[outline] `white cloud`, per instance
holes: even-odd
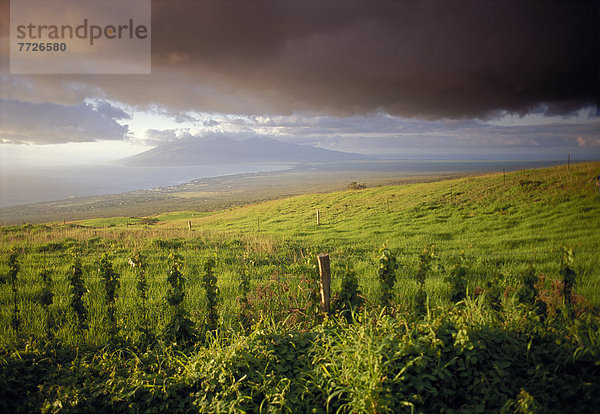
[[[2,122],[0,124],[0,139],[2,143],[29,144],[55,144],[73,142],[90,142],[108,140],[124,140],[128,131],[128,126],[120,124],[116,121],[129,118],[128,114],[106,102],[86,103],[74,105],[65,105],[50,103],[34,103],[11,100],[0,100],[0,110]]]

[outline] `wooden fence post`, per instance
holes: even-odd
[[[320,224],[320,216],[318,208],[316,211],[316,223],[318,227]]]
[[[330,259],[328,254],[323,253],[318,255],[318,260],[320,276],[320,295],[321,299],[320,304],[321,311],[325,313],[330,313],[330,285],[331,281],[330,266]]]
[[[189,231],[192,231],[192,222],[190,221],[188,221],[188,227]]]

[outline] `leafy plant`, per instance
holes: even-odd
[[[416,275],[416,279],[419,286],[419,289],[415,297],[414,307],[416,315],[425,315],[427,312],[427,295],[425,291],[425,282],[428,275],[434,269],[439,258],[435,253],[435,246],[431,245],[429,248],[425,248],[419,256],[419,266]]]
[[[204,268],[204,274],[202,282],[205,292],[207,302],[206,309],[206,329],[209,331],[215,331],[218,327],[219,316],[218,314],[219,292],[217,285],[217,279],[214,274],[215,260],[211,258],[206,261]]]
[[[348,183],[347,189],[350,190],[359,190],[366,189],[366,183],[359,183],[355,181],[354,181],[349,184]]]
[[[543,411],[532,395],[522,388],[515,400],[510,400],[506,402],[501,411],[503,413],[524,414],[541,412]]]
[[[152,217],[144,217],[146,218],[142,218],[139,220],[139,224],[146,225],[153,225],[157,223],[159,221],[158,218]]]
[[[11,321],[11,326],[18,335],[20,323],[18,304],[17,277],[20,270],[19,254],[13,247],[10,252],[8,264],[9,266],[8,280],[11,286],[12,295],[13,299],[13,309]]]
[[[119,275],[114,269],[112,264],[109,259],[107,254],[103,254],[99,266],[99,273],[103,280],[105,291],[105,297],[107,305],[107,313],[109,324],[109,333],[113,339],[117,335],[116,304],[117,290],[120,286]]]
[[[319,266],[317,250],[321,249],[307,249],[307,255],[305,259],[305,270],[304,272],[306,276],[301,279],[305,282],[308,295],[306,302],[305,310],[306,316],[313,317],[319,313],[319,306],[320,300],[319,289],[320,281]]]
[[[167,280],[170,285],[166,295],[167,303],[171,306],[172,312],[172,316],[171,320],[165,329],[165,336],[178,342],[186,343],[197,338],[197,334],[193,323],[184,307],[185,289],[185,279],[181,271],[182,263],[182,258],[180,255],[171,253],[169,257],[171,264]]]
[[[142,335],[142,342],[149,343],[153,338],[152,331],[150,327],[150,323],[148,311],[148,283],[146,273],[146,266],[145,257],[139,253],[135,253],[129,260],[130,265],[134,270],[136,274],[136,288],[141,302],[139,306],[141,322],[139,329]]]
[[[572,248],[568,247],[562,247],[562,256],[560,273],[563,278],[563,297],[565,304],[568,308],[572,307],[573,299],[572,301],[573,290],[576,280],[576,273],[573,268],[574,256]]]
[[[342,281],[341,290],[332,302],[332,312],[336,312],[345,317],[348,322],[350,322],[352,317],[352,313],[358,310],[364,304],[364,299],[361,294],[356,273],[349,264],[347,265],[345,271]]]
[[[246,259],[241,267],[240,276],[240,281],[239,288],[241,292],[240,296],[238,297],[238,301],[240,308],[239,315],[238,315],[240,323],[245,330],[248,331],[252,324],[251,306],[248,299],[248,295],[250,292],[250,266],[254,263]]]
[[[70,305],[77,318],[77,326],[79,331],[85,330],[88,326],[87,321],[88,311],[83,301],[83,296],[87,291],[83,279],[83,270],[81,261],[79,257],[75,256],[69,277],[70,289]]]
[[[393,293],[393,289],[396,279],[396,272],[399,267],[396,257],[393,252],[384,246],[381,251],[381,255],[379,259],[379,264],[378,275],[380,283],[381,294],[380,295],[380,304],[385,307],[390,306]]]
[[[464,264],[466,260],[464,251],[461,251],[456,262],[450,271],[449,275],[446,277],[446,281],[451,284],[451,301],[456,303],[462,300],[466,297],[466,292],[468,283],[467,276],[467,269]]]
[[[54,295],[52,291],[52,279],[50,270],[45,269],[40,272],[39,275],[42,281],[42,291],[40,295],[39,300],[40,304],[47,310],[50,305],[52,305]]]
[[[39,299],[40,305],[41,303],[43,309],[46,316],[46,332],[48,336],[54,335],[53,334],[55,326],[54,320],[51,313],[49,308],[53,302],[54,295],[52,291],[52,281],[51,274],[50,270],[45,269],[40,272],[39,276],[42,280],[42,290]]]
[[[547,306],[545,302],[540,299],[540,293],[537,287],[539,280],[535,273],[535,269],[531,268],[522,278],[522,284],[517,293],[518,298],[520,303],[526,304],[532,307],[539,316],[546,316],[547,312]]]

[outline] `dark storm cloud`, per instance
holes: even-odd
[[[499,112],[527,113],[543,104],[548,113],[567,113],[596,102],[597,58],[596,27],[597,9],[594,1],[351,1],[164,1],[152,2],[152,76],[55,76],[21,77],[7,84],[5,92],[21,100],[60,99],[73,103],[86,97],[104,97],[143,107],[158,105],[175,114],[190,110],[231,113],[262,114],[316,113],[345,116],[380,111],[398,115],[430,119],[487,117]],[[67,94],[56,93],[63,88]]]
[[[53,144],[71,142],[87,142],[103,140],[117,140],[124,139],[129,127],[120,125],[116,120],[127,119],[129,115],[105,102],[94,105],[83,104],[67,106],[50,103],[39,104],[16,101],[0,100],[0,143]]]
[[[429,118],[481,117],[500,110],[524,113],[545,102],[550,113],[564,113],[595,102],[597,72],[596,3],[587,1],[425,1],[421,2],[363,1],[287,2],[283,1],[233,2],[169,2],[153,2],[153,27],[154,65],[159,68],[185,66],[193,74],[201,74],[220,90],[224,87],[249,93],[259,101],[287,113],[300,109],[337,114],[365,113],[379,109],[396,114]]]

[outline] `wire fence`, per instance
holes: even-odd
[[[264,315],[275,315],[280,318],[295,314],[307,315],[306,306],[316,306],[313,297],[318,294],[316,270],[313,266],[311,256],[297,257],[252,257],[232,255],[218,258],[218,265],[215,271],[219,284],[229,284],[226,298],[222,296],[218,308],[219,319],[228,324],[239,324],[244,317],[240,300],[244,295],[252,301],[251,314],[258,319]],[[118,278],[122,282],[117,299],[117,316],[122,319],[121,329],[140,329],[144,312],[148,312],[156,320],[166,321],[175,311],[169,304],[167,275],[170,262],[161,256],[152,256],[152,261],[161,260],[161,269],[147,267],[145,272],[147,280],[154,288],[144,300],[135,289],[135,282],[139,282],[139,275],[134,275],[135,269],[131,268],[125,258],[121,257],[115,269],[124,274]],[[34,326],[44,316],[40,299],[43,293],[42,279],[36,275],[24,274],[16,280],[16,293],[8,283],[0,284],[0,297],[3,303],[0,313],[0,329],[11,329],[11,310],[20,317],[32,334],[36,334]],[[193,255],[194,263],[186,267],[185,308],[194,322],[201,325],[208,316],[206,292],[201,287],[202,270],[199,263],[211,259],[215,259],[215,255]],[[391,307],[398,309],[407,309],[414,304],[415,294],[419,288],[417,274],[421,252],[398,252],[397,257],[400,262],[408,257],[415,258],[415,262],[399,267],[395,278],[396,286]],[[94,318],[97,332],[101,331],[106,317],[105,313],[108,305],[102,283],[104,279],[97,269],[95,260],[85,266],[84,281],[87,291],[84,295],[90,311],[90,318]],[[62,325],[75,326],[74,312],[68,304],[72,288],[64,283],[69,276],[69,272],[64,271],[53,274],[51,287],[54,301],[44,309],[62,315]],[[379,256],[333,255],[330,261],[341,264],[360,257],[368,266],[368,272],[356,278],[370,286],[368,294],[361,294],[367,307],[378,306],[377,291],[380,279],[377,273]],[[233,275],[228,267],[235,266],[234,271],[245,269],[251,274],[244,275],[257,285],[255,290],[243,290],[241,286],[243,274]],[[450,267],[440,267],[439,271],[429,271],[426,278],[429,281],[447,281]],[[347,273],[342,266],[333,268],[331,280],[338,288]],[[529,251],[556,257],[556,251]],[[273,285],[273,290],[261,293],[258,288]],[[500,258],[504,252],[497,252],[487,257]],[[447,262],[453,263],[451,259],[458,255],[446,255]],[[228,274],[219,276],[219,270],[228,270]],[[281,272],[272,271],[283,264]],[[194,284],[194,292],[186,290]],[[408,288],[403,282],[413,282]],[[440,301],[439,296],[431,301]],[[481,258],[479,254],[470,258]],[[291,269],[286,266],[299,265]],[[64,284],[57,289],[58,282]],[[397,289],[403,283],[405,288]],[[288,290],[286,284],[293,288]],[[36,284],[26,284],[32,281]]]
[[[184,258],[184,273],[188,287],[199,285],[203,272],[201,262],[217,259],[216,275],[220,285],[230,285],[229,293],[240,289],[237,285],[242,281],[241,272],[247,271],[249,280],[254,284],[278,282],[285,283],[314,278],[316,270],[311,267],[314,256],[302,251],[295,251],[286,255],[242,255],[188,254]],[[381,280],[377,274],[379,256],[375,254],[338,254],[330,255],[332,266],[331,280],[336,286],[343,280],[346,271],[343,265],[347,263],[365,263],[369,269],[362,268],[357,281],[373,286]],[[468,267],[476,262],[489,268],[498,267],[497,261],[504,258],[527,258],[538,257],[545,260],[552,257],[558,266],[559,248],[555,250],[532,250],[481,252],[472,255],[466,254],[464,267]],[[419,258],[422,254],[422,250],[395,249],[400,266],[395,277],[397,285],[417,281],[416,275]],[[147,257],[146,279],[149,284],[167,286],[168,258],[169,251],[160,251]],[[427,281],[445,281],[459,254],[460,249],[438,252],[438,261],[441,265],[437,271],[430,272],[427,277]],[[115,268],[120,275],[119,280],[130,288],[139,278],[128,262],[127,252],[121,255],[115,262]],[[29,274],[20,274],[17,283],[20,295],[34,294],[33,289],[39,290],[42,280],[24,265],[21,272],[29,271]],[[97,269],[98,259],[90,260],[88,256],[82,256],[86,259],[84,265],[84,281],[97,292],[97,285],[102,283],[103,279]],[[44,260],[41,265],[50,272],[54,284],[65,283],[69,276],[69,270],[58,271],[52,268],[58,264],[53,260]],[[5,276],[0,284],[0,297],[14,296]],[[577,253],[596,257],[597,250],[589,249],[578,249]],[[69,293],[63,288],[53,293],[58,297],[66,297]],[[120,294],[122,299],[139,299],[139,295]],[[26,264],[30,254],[25,254],[20,257],[21,264]],[[65,266],[65,261],[60,258],[60,265]],[[7,265],[4,257],[0,264]],[[474,274],[473,279],[483,278]],[[219,275],[219,271],[226,274]],[[234,274],[239,271],[239,275]]]
[[[191,271],[196,271],[197,262],[211,260],[216,260],[219,266],[233,265],[255,267],[270,266],[285,266],[306,264],[312,257],[299,255],[277,256],[262,255],[250,257],[244,256],[197,255],[188,253],[183,258],[183,265],[187,266],[186,262],[192,260],[189,266]],[[527,250],[492,252],[478,252],[472,255],[460,249],[447,250],[437,254],[441,263],[454,260],[462,253],[467,261],[475,262],[489,259],[520,258],[546,258],[551,257],[558,258],[561,251],[559,247],[551,250]],[[350,262],[359,263],[376,263],[379,259],[379,255],[374,254],[370,255],[366,254],[355,255],[349,254],[329,254],[333,263],[345,264]],[[396,255],[400,262],[418,260],[423,251],[411,252],[396,250]],[[576,254],[594,256],[598,254],[598,249],[577,249]],[[151,264],[156,261],[164,261],[168,259],[168,254],[148,256]],[[57,265],[54,260],[63,258],[45,258],[39,263],[43,266]],[[21,258],[21,263],[26,262],[28,254],[24,254]],[[87,259],[87,266],[97,263],[99,259],[91,262]],[[7,260],[4,256],[0,263],[6,265]],[[119,264],[123,267],[128,267],[128,265]],[[95,253],[93,257],[100,257]],[[85,259],[90,256],[81,256]],[[120,255],[114,254],[115,258]]]
[[[252,257],[242,256],[197,255],[193,254],[183,258],[183,270],[186,278],[192,281],[200,277],[203,271],[201,267],[202,262],[217,259],[217,269],[229,274],[217,276],[219,281],[228,282],[241,280],[239,276],[230,276],[231,272],[243,271],[245,268],[250,274],[250,280],[256,280],[253,275],[266,271],[274,271],[273,267],[281,267],[280,272],[271,276],[277,279],[285,280],[298,278],[298,273],[308,273],[315,270],[310,269],[312,256],[272,256],[264,255]],[[473,265],[482,266],[498,266],[497,260],[509,258],[523,258],[522,263],[528,263],[533,258],[547,259],[552,258],[558,265],[559,257],[559,249],[555,250],[528,250],[479,253],[472,255],[465,255],[465,266]],[[366,264],[372,268],[372,273],[376,273],[379,255],[340,255],[330,254],[332,266],[332,280],[341,280],[345,264]],[[396,280],[414,280],[414,271],[422,252],[408,252],[400,250],[396,254],[400,266]],[[150,281],[157,281],[167,277],[168,256],[154,255],[147,258],[146,278]],[[71,265],[69,261],[46,259],[36,262],[36,270],[49,270],[52,278],[61,280],[68,277],[69,271],[56,269],[62,266]],[[137,276],[132,276],[134,269],[122,258],[114,261],[114,266],[120,274],[120,280],[127,282],[137,280]],[[444,273],[455,264],[460,252],[460,250],[438,254],[438,262],[441,266],[439,273]],[[84,260],[85,280],[94,281],[102,280],[96,269],[99,259],[92,260]],[[577,255],[585,254],[595,258],[598,250],[588,249],[577,249]],[[27,266],[27,254],[20,257],[22,273],[32,271]],[[376,275],[361,274],[359,280],[379,280]],[[19,275],[19,279],[35,280],[36,274]],[[434,272],[428,279],[443,279],[445,275]],[[6,266],[6,258],[2,259],[0,265]],[[0,273],[0,278],[5,275]]]

